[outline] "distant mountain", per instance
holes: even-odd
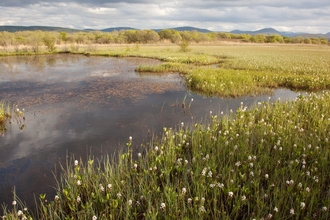
[[[138,29],[130,27],[112,27],[114,28],[109,28],[100,30],[100,31],[107,32],[111,32],[115,30],[119,31],[122,30],[138,30]]]
[[[330,32],[326,34],[313,34],[297,32],[280,32],[275,29],[271,28],[266,28],[262,29],[254,31],[248,31],[234,30],[229,33],[238,34],[245,34],[256,35],[260,34],[267,35],[279,35],[283,36],[290,37],[300,36],[306,38],[313,38],[311,37],[318,38],[325,38],[330,39]]]
[[[41,26],[0,26],[0,31],[16,32],[19,31],[36,31],[34,30],[49,31],[66,32],[77,32],[82,30],[66,28],[61,27],[57,27]]]
[[[234,30],[229,33],[238,34],[245,34],[256,35],[260,34],[269,35],[273,35],[275,34],[280,35],[282,34],[278,31],[272,28],[263,28],[265,29],[261,29],[256,31],[248,31]]]
[[[297,36],[299,36],[305,38],[329,38],[330,36],[330,35],[326,34],[312,34],[306,33],[302,33]]]
[[[32,31],[36,30],[47,31],[66,32],[71,33],[69,32],[90,31],[96,31],[111,32],[115,30],[119,31],[122,30],[140,30],[135,28],[129,27],[116,27],[108,28],[100,30],[94,29],[85,29],[83,30],[67,28],[60,27],[42,26],[0,26],[0,32],[3,31],[13,32],[20,31]],[[317,38],[319,37],[326,38],[330,40],[330,32],[323,34],[313,34],[297,32],[280,32],[275,29],[271,28],[265,28],[260,30],[252,31],[248,31],[234,30],[229,33],[236,34],[245,34],[256,35],[260,34],[267,35],[280,35],[290,37],[300,36],[305,38],[309,37],[309,38],[313,37]],[[207,33],[212,31],[207,29],[203,29],[189,26],[182,26],[184,27],[167,28],[163,28],[166,29],[171,29],[179,31],[193,31],[195,30],[199,32]],[[152,29],[157,32],[164,29]],[[216,31],[219,32],[221,31]]]
[[[192,31],[197,30],[195,31],[206,33],[211,32],[210,30],[198,28],[189,26],[184,26],[182,27],[169,28],[157,29],[152,29],[157,32],[158,32],[164,29],[167,29],[181,31]]]

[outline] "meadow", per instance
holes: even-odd
[[[282,87],[288,88],[297,91],[301,90],[308,91],[322,91],[330,88],[330,79],[329,75],[330,67],[330,53],[329,46],[294,45],[236,44],[220,44],[216,45],[212,44],[194,44],[189,46],[188,52],[182,52],[178,46],[164,45],[139,45],[122,47],[116,46],[109,48],[101,48],[88,54],[92,55],[115,56],[119,57],[124,56],[131,56],[148,57],[158,59],[165,62],[157,66],[139,66],[136,70],[142,72],[164,73],[169,72],[180,72],[186,79],[187,86],[192,90],[201,92],[210,96],[234,97],[246,95],[258,95],[271,92],[272,89]]]
[[[118,45],[90,48],[76,48],[75,53],[82,53],[86,55],[113,56],[117,57],[134,56],[155,58],[165,62],[157,66],[139,66],[136,71],[157,73],[180,72],[186,79],[187,86],[191,89],[212,96],[231,96],[254,95],[268,93],[274,88],[282,87],[311,92],[290,102],[280,100],[256,103],[254,107],[248,108],[242,103],[237,112],[227,115],[210,112],[205,121],[191,126],[182,123],[180,127],[164,128],[162,136],[156,137],[149,143],[135,143],[134,138],[127,136],[127,143],[122,152],[117,155],[106,155],[101,158],[94,158],[91,154],[87,161],[70,156],[66,164],[62,165],[62,175],[57,181],[56,196],[50,199],[46,194],[36,195],[37,211],[33,213],[14,193],[13,204],[3,205],[3,215],[7,219],[198,219],[329,219],[330,197],[329,178],[328,171],[330,167],[329,141],[330,135],[330,76],[330,51],[328,46],[232,44],[199,44],[189,45],[189,50],[185,52],[180,51],[180,47],[175,45]]]

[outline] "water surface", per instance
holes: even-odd
[[[249,106],[259,101],[267,101],[269,96],[230,98],[211,98],[196,94],[186,89],[184,79],[177,74],[156,75],[135,73],[134,68],[139,64],[156,64],[161,63],[156,60],[137,58],[117,58],[91,57],[68,55],[41,56],[0,57],[0,99],[16,104],[21,108],[25,108],[25,126],[22,131],[14,121],[0,139],[0,203],[11,204],[14,186],[19,197],[29,204],[33,204],[34,196],[46,192],[49,200],[53,200],[55,182],[53,173],[59,174],[59,163],[65,163],[66,156],[74,154],[76,158],[86,158],[90,153],[98,157],[105,154],[111,154],[123,148],[129,137],[133,136],[133,146],[136,151],[142,151],[141,144],[149,141],[152,134],[160,134],[163,127],[177,127],[183,122],[187,125],[197,123],[207,119],[211,113],[227,112],[231,109],[235,110],[243,103]],[[293,99],[298,95],[288,90],[279,89],[271,96],[271,100],[282,99]],[[186,103],[186,110],[182,110],[183,99]],[[190,108],[187,107],[191,103]]]

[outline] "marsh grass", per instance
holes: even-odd
[[[0,102],[0,133],[2,133],[6,131],[7,129],[6,130],[6,125],[11,118],[11,113],[9,105],[4,102]]]
[[[238,45],[234,46],[220,45],[190,45],[189,52],[182,52],[172,45],[172,47],[159,45],[141,45],[139,51],[132,50],[128,51],[116,46],[109,51],[104,49],[93,55],[102,55],[122,57],[127,56],[135,56],[159,59],[165,63],[155,66],[142,65],[135,69],[140,72],[152,72],[157,73],[178,72],[182,74],[186,77],[188,87],[192,90],[202,92],[207,95],[213,95],[237,97],[237,96],[267,94],[271,92],[273,88],[284,87],[294,90],[315,91],[330,90],[330,70],[328,46],[317,46],[275,45],[270,46],[260,45]]]
[[[177,129],[164,128],[162,137],[156,138],[142,148],[140,152],[133,152],[133,146],[140,144],[130,137],[125,150],[118,158],[105,156],[97,160],[91,157],[87,162],[72,157],[63,168],[62,177],[58,181],[56,198],[49,198],[45,195],[40,195],[37,219],[248,219],[329,219],[330,198],[329,191],[330,178],[328,174],[330,167],[329,141],[330,135],[330,92],[299,96],[294,102],[285,102],[278,100],[274,102],[261,102],[249,109],[242,103],[236,113],[213,115],[211,111],[207,122],[187,127],[182,123]],[[7,219],[13,219],[18,212],[5,210]]]
[[[290,45],[274,44],[270,45],[264,44],[237,44],[229,45],[224,43],[220,44],[212,43],[214,44],[189,44],[189,50],[184,52],[180,51],[180,46],[172,44],[124,44],[102,45],[93,44],[81,45],[75,49],[70,49],[70,53],[92,56],[125,57],[141,57],[158,59],[166,63],[155,66],[140,65],[135,69],[140,72],[166,73],[171,72],[178,72],[182,74],[186,77],[188,87],[193,90],[212,96],[216,95],[236,97],[237,96],[266,94],[270,92],[275,88],[282,87],[288,88],[293,90],[320,91],[330,89],[330,65],[328,61],[330,60],[329,46],[323,45]],[[62,49],[60,48],[53,53],[57,53]],[[38,53],[50,53],[45,50],[45,52],[41,51]]]
[[[24,127],[25,126],[24,121],[25,120],[24,111],[20,110],[17,106],[13,106],[11,109],[9,104],[5,102],[0,102],[0,133],[2,134],[7,131],[7,126],[13,122],[11,121],[14,121],[18,123],[20,129],[22,130]]]

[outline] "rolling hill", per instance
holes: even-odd
[[[168,29],[180,31],[192,31],[197,30],[195,31],[206,33],[211,32],[210,30],[198,28],[189,26],[183,26],[183,27],[167,28],[163,28],[166,29]],[[162,30],[164,29],[154,29],[153,30],[157,32],[158,32]]]
[[[139,30],[131,27],[111,27],[113,28],[108,28],[100,30],[100,31],[105,32],[111,32],[115,30],[119,31],[122,30]]]
[[[66,32],[75,32],[80,31],[82,30],[74,29],[59,27],[41,26],[0,26],[0,31],[16,32],[19,31],[36,31],[34,30],[49,31]]]
[[[83,29],[85,30],[66,28],[61,27],[41,26],[0,26],[0,31],[16,32],[17,31],[33,31],[37,30],[46,31],[69,32],[90,31],[94,31],[111,32],[115,30],[119,31],[122,30],[140,30],[135,28],[129,27],[113,27],[99,30],[95,29]],[[253,31],[248,31],[234,30],[229,33],[236,34],[245,34],[256,35],[260,34],[267,35],[279,35],[283,36],[292,37],[299,36],[307,38],[307,37],[312,38],[310,37],[319,38],[326,38],[330,40],[330,32],[323,34],[313,34],[297,32],[281,32],[273,28],[264,28],[259,30]],[[171,29],[179,31],[192,31],[197,30],[195,31],[206,33],[211,32],[210,30],[188,26],[182,26],[184,27],[164,28],[165,29]],[[152,29],[157,32],[163,29]],[[216,32],[221,32],[220,30]]]

